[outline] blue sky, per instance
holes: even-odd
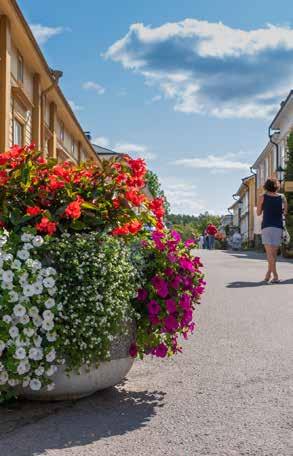
[[[278,4],[270,0],[247,1],[218,0],[86,0],[82,1],[66,0],[20,0],[20,5],[39,42],[50,65],[65,72],[60,85],[70,101],[84,129],[91,131],[93,139],[105,146],[146,158],[149,167],[158,173],[174,212],[194,214],[207,210],[222,214],[231,203],[232,195],[239,187],[241,178],[249,174],[249,168],[266,144],[268,126],[281,101],[293,86],[293,33],[290,0],[279,0]]]

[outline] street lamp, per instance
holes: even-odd
[[[285,171],[282,167],[280,164],[276,170],[277,178],[280,184],[281,185],[284,180],[285,175]]]

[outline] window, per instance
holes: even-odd
[[[75,142],[73,137],[71,140],[71,153],[74,158],[75,156],[75,149],[76,151],[75,146]]]
[[[17,79],[19,82],[23,82],[24,74],[24,68],[23,57],[19,54],[18,53],[17,60]]]
[[[64,141],[64,136],[65,138],[64,133],[64,124],[61,120],[60,125],[60,139],[63,143]]]
[[[23,136],[24,136],[23,132],[24,128],[22,123],[21,123],[16,119],[14,119],[13,134],[13,143],[16,145],[23,146]]]

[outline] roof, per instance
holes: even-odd
[[[16,13],[18,18],[23,26],[27,35],[35,50],[39,58],[47,73],[48,77],[51,81],[52,85],[54,84],[54,88],[61,99],[76,125],[80,131],[82,135],[84,140],[90,147],[92,151],[93,155],[96,155],[91,143],[85,134],[74,112],[59,86],[55,84],[55,80],[52,71],[47,62],[33,34],[31,29],[28,24],[16,0],[9,0]]]
[[[269,141],[266,145],[265,147],[252,166],[252,168],[256,169],[261,161],[263,160],[266,154],[270,151],[272,147],[274,147],[272,143]]]
[[[109,149],[92,143],[92,145],[97,155],[115,156],[121,156],[122,154]]]
[[[286,109],[293,98],[293,90],[291,90],[288,95],[286,99],[282,102],[278,111],[270,125],[270,128],[275,129],[279,128],[277,123],[281,115]]]

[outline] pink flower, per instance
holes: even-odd
[[[186,240],[184,244],[186,248],[188,248],[195,245],[197,242],[195,240],[191,239],[187,240]]]
[[[137,299],[140,301],[145,301],[147,297],[148,293],[147,294],[147,290],[143,289],[139,289],[138,292]]]
[[[194,272],[195,269],[193,264],[192,261],[185,257],[181,257],[179,260],[179,263],[182,268],[191,272]]]
[[[175,313],[177,310],[176,302],[172,299],[168,299],[165,301],[167,310],[169,313]]]
[[[182,308],[186,310],[190,310],[191,303],[191,299],[189,295],[185,294],[183,294],[179,302],[179,303]]]
[[[151,281],[154,286],[156,289],[158,295],[163,298],[167,297],[168,293],[169,293],[168,288],[167,282],[163,279],[157,276],[154,276]]]
[[[174,240],[178,243],[180,242],[182,238],[180,234],[180,233],[175,230],[173,230],[172,229],[171,234]]]
[[[134,358],[137,356],[138,352],[137,345],[134,343],[132,343],[130,347],[129,352],[130,356]]]
[[[173,272],[172,268],[168,267],[169,268],[166,268],[164,272],[167,277],[172,277],[173,273]]]
[[[183,317],[181,322],[182,326],[185,326],[189,324],[192,320],[193,315],[192,310],[186,310],[184,313]]]
[[[172,252],[168,254],[167,257],[169,262],[172,263],[176,263],[177,261],[177,255],[176,257],[175,253],[172,253]]]
[[[161,308],[159,304],[155,300],[151,300],[148,304],[148,311],[150,315],[156,315],[160,312]]]
[[[164,323],[165,327],[167,331],[172,333],[173,332],[177,330],[179,326],[179,324],[177,320],[173,315],[169,315],[169,316],[165,318]]]
[[[149,315],[149,319],[152,325],[156,326],[160,324],[160,321],[158,317],[156,316],[158,315]]]
[[[168,350],[167,346],[163,343],[160,343],[153,351],[153,352],[157,357],[161,357],[162,358],[166,357]]]
[[[178,290],[180,286],[181,282],[181,278],[178,274],[171,283],[171,285],[174,289]]]

